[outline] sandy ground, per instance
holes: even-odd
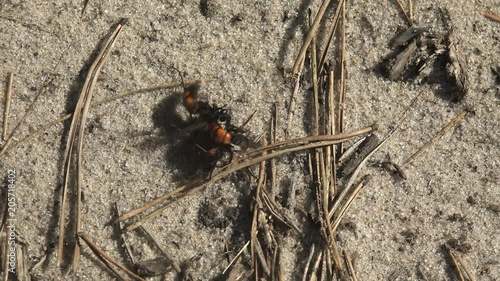
[[[438,8],[448,7],[455,30],[454,35],[468,61],[469,93],[460,103],[454,103],[438,94],[438,85],[390,81],[374,72],[378,63],[391,52],[388,41],[406,26],[395,1],[372,1],[349,1],[347,20],[347,70],[346,127],[348,131],[378,123],[380,136],[387,134],[419,91],[424,93],[400,131],[373,157],[372,162],[383,161],[388,154],[397,164],[404,161],[468,105],[475,109],[426,153],[407,168],[408,180],[398,180],[385,170],[369,165],[362,174],[372,174],[372,179],[354,202],[337,233],[339,246],[351,253],[359,280],[458,280],[442,245],[447,242],[454,243],[460,256],[476,280],[500,280],[499,153],[500,91],[490,68],[500,65],[500,24],[485,18],[474,9],[479,8],[499,13],[497,1],[414,1],[415,20],[422,26],[441,27]],[[230,108],[235,123],[240,123],[256,109],[257,113],[247,126],[252,136],[258,136],[267,130],[274,102],[278,104],[278,116],[284,126],[293,84],[291,67],[304,37],[307,3],[300,1],[242,1],[238,4],[207,0],[205,9],[196,1],[90,1],[84,18],[80,19],[84,1],[35,1],[5,0],[0,3],[0,77],[6,82],[8,72],[15,72],[14,93],[9,119],[10,129],[20,120],[36,93],[46,86],[50,90],[40,97],[32,113],[16,135],[17,141],[47,122],[66,114],[73,108],[94,53],[113,25],[123,17],[129,20],[98,80],[94,101],[132,90],[176,81],[180,78],[170,67],[175,66],[189,79],[214,77],[219,80],[201,87],[201,98]],[[187,114],[169,98],[181,89],[159,91],[130,97],[92,109],[89,116],[84,151],[84,184],[83,231],[110,255],[129,264],[109,222],[114,218],[113,203],[117,203],[122,212],[138,207],[186,182],[186,160],[172,149],[172,141],[166,133],[174,111],[185,119]],[[225,243],[237,250],[247,241],[250,191],[256,185],[244,174],[238,174],[171,205],[163,216],[145,225],[178,262],[191,263],[190,271],[195,280],[210,280],[218,276],[227,264],[223,256]],[[29,245],[29,260],[31,265],[53,251],[56,240],[63,153],[68,129],[60,123],[0,161],[1,174],[5,177],[9,169],[16,170],[17,232]],[[278,159],[279,200],[285,200],[293,180],[306,211],[314,210],[314,204],[307,205],[314,193],[305,170],[306,154],[299,153]],[[282,237],[286,280],[300,280],[311,244],[321,238],[309,218],[297,215],[297,221],[307,233],[316,233],[303,239],[291,233]],[[80,269],[64,280],[111,280],[113,276],[84,245]],[[310,129],[311,89],[307,82],[299,92],[291,137],[306,136]],[[128,239],[138,260],[147,260],[161,255],[140,233],[133,233]],[[49,254],[45,263],[31,274],[34,280],[59,280],[62,272],[56,267],[56,254]],[[207,220],[206,213],[223,217],[223,225]],[[169,272],[163,280],[175,280],[175,272]],[[5,93],[5,83],[1,81],[0,92]],[[277,137],[284,139],[284,131],[280,129]]]

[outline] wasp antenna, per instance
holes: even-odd
[[[248,124],[255,114],[256,114],[257,110],[256,110],[244,121],[246,122],[242,122],[244,123],[236,129],[239,131],[243,131],[243,128]]]
[[[185,87],[185,86],[182,73],[176,68],[172,66],[173,69],[177,71],[181,79],[181,85],[184,89]]]

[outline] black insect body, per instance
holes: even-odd
[[[182,140],[190,144],[193,148],[198,159],[204,170],[212,170],[217,166],[223,166],[228,164],[232,161],[233,155],[233,151],[243,151],[254,144],[246,136],[242,134],[242,130],[231,123],[231,117],[228,110],[225,106],[221,107],[197,99],[198,89],[198,85],[186,87],[182,80],[182,85],[184,89],[183,98],[183,104],[185,108],[190,114],[191,118],[187,126],[181,129]]]

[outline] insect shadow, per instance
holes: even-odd
[[[200,148],[204,146],[205,142],[211,141],[210,137],[207,132],[202,130],[187,132],[185,131],[194,121],[189,119],[189,115],[180,113],[180,109],[185,110],[182,106],[182,93],[174,93],[161,101],[153,110],[153,120],[155,127],[160,128],[159,141],[166,143],[168,147],[165,156],[166,166],[175,170],[175,175],[174,179],[179,181],[208,176],[215,167],[213,162],[207,156],[207,152]]]

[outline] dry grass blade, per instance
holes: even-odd
[[[408,10],[409,8],[408,15],[410,20],[412,23],[413,15],[413,7],[412,0],[408,0]]]
[[[10,153],[14,151],[19,147],[40,135],[45,131],[51,127],[68,119],[73,115],[70,114],[61,118],[48,123],[44,125],[39,129],[15,144],[10,146],[6,149],[0,155],[0,159],[1,159]]]
[[[444,127],[427,143],[423,146],[416,152],[400,165],[401,168],[403,168],[414,161],[415,160],[435,143],[445,134],[466,116],[471,110],[472,109],[466,109],[460,113]]]
[[[119,23],[99,53],[88,71],[87,77],[82,88],[73,116],[69,132],[65,153],[65,158],[63,168],[63,172],[64,176],[62,194],[62,202],[60,211],[59,228],[58,255],[58,266],[61,266],[64,246],[65,222],[65,213],[67,201],[67,194],[69,183],[70,166],[72,153],[75,139],[79,135],[78,143],[77,162],[77,193],[78,199],[77,206],[76,231],[80,231],[80,219],[81,183],[82,179],[81,164],[81,153],[83,142],[83,133],[85,120],[89,109],[94,86],[101,68],[109,55],[112,47],[123,26],[123,23]],[[79,255],[79,246],[75,243],[75,252],[73,258],[73,270],[78,269]],[[79,233],[75,232],[75,237]]]
[[[8,16],[2,15],[0,15],[0,19],[8,20],[22,25],[28,28],[33,27],[35,27],[41,31],[49,33],[49,31],[45,28],[38,25],[37,24],[29,23],[25,21]]]
[[[209,186],[234,172],[244,168],[252,166],[260,162],[284,155],[289,153],[312,149],[335,144],[337,144],[341,141],[323,141],[304,145],[297,147],[290,148],[275,152],[256,158],[234,165],[212,177],[211,180],[196,187],[188,190],[186,186],[184,186],[170,193],[179,193],[183,191],[189,190],[178,197],[176,198],[179,199],[194,193]],[[134,229],[146,222],[153,219],[158,216],[167,208],[169,204],[168,204],[152,212],[138,221],[127,226],[123,231],[129,231]],[[151,207],[159,204],[169,199],[169,197],[165,196],[160,200],[156,200],[155,204],[147,203]],[[132,212],[136,213],[138,211],[134,209]],[[129,216],[129,213],[124,215]],[[149,208],[141,207],[142,208],[147,209]]]
[[[281,209],[275,201],[271,199],[270,195],[264,190],[261,194],[263,201],[271,214],[272,215],[282,223],[290,228],[295,230],[298,234],[302,236],[304,234],[300,230],[298,226],[296,226],[292,219],[287,215],[281,211]]]
[[[104,47],[98,55],[96,59],[89,69],[89,72],[79,97],[84,99],[84,104],[81,111],[81,115],[78,119],[79,124],[77,125],[79,129],[77,143],[77,189],[77,210],[76,217],[75,238],[81,231],[81,196],[83,181],[83,176],[82,165],[83,155],[82,157],[85,129],[85,125],[94,92],[93,90],[97,82],[98,77],[101,70],[109,56],[114,45],[125,23],[123,20],[118,25],[113,33],[106,43]],[[73,259],[73,270],[77,271],[78,267],[80,254],[80,249],[78,244],[76,244]],[[76,118],[79,112],[75,111],[75,116]]]
[[[345,77],[346,75],[345,60],[345,52],[346,44],[345,40],[346,36],[345,25],[345,5],[342,5],[342,28],[341,47],[340,70],[340,78],[339,101],[339,112],[338,116],[339,124],[338,128],[340,133],[344,133],[344,114],[346,89]],[[343,150],[343,144],[339,144],[339,153],[342,154]]]
[[[231,261],[228,265],[224,270],[222,273],[223,276],[233,265],[234,265],[237,260],[242,254],[247,247],[249,246],[250,242],[249,240],[240,250],[237,254]]]
[[[322,224],[326,230],[323,234],[331,252],[334,257],[336,267],[341,270],[342,264],[339,257],[338,252],[328,216],[329,189],[328,178],[326,171],[326,165],[324,158],[323,149],[315,149],[315,163],[317,179],[316,183],[317,185],[317,196],[318,210],[320,214],[324,214],[319,218],[322,220]],[[311,47],[311,61],[312,75],[313,93],[314,115],[314,120],[313,135],[319,135],[319,119],[320,119],[318,75],[318,70],[316,48],[316,37],[313,37],[310,47]]]
[[[470,273],[465,265],[455,252],[449,245],[445,244],[445,248],[446,248],[456,269],[458,274],[461,281],[474,281],[474,279]]]
[[[211,179],[202,183],[202,180],[196,180],[169,193],[156,199],[141,207],[133,210],[117,218],[114,222],[120,222],[133,217],[151,208],[163,203],[177,194],[182,193],[177,199],[191,194],[211,185],[234,172],[244,168],[249,167],[261,162],[290,153],[336,144],[347,141],[358,136],[372,132],[371,126],[363,129],[349,133],[329,136],[315,136],[280,142],[266,146],[244,154],[248,159],[227,167],[216,174],[212,175]],[[127,226],[123,231],[129,231],[138,227],[143,223],[160,215],[166,208],[168,204],[149,214],[143,218],[132,224]],[[251,158],[252,154],[270,150],[283,145],[297,145],[299,146],[289,148],[285,147],[284,149],[267,154],[259,157]]]
[[[316,37],[316,33],[318,29],[320,22],[323,17],[326,10],[330,2],[330,0],[324,0],[320,7],[310,28],[306,36],[305,40],[297,57],[293,67],[292,70],[292,75],[296,75],[300,66],[301,62],[304,60],[307,49],[309,46],[314,37]]]
[[[280,247],[277,248],[278,255],[277,260],[278,261],[277,276],[278,281],[283,281],[285,280],[284,275],[284,271],[285,273],[283,266],[284,268],[283,259],[282,248]]]
[[[51,77],[47,82],[43,88],[39,91],[38,91],[30,105],[25,112],[23,116],[19,121],[11,132],[0,152],[0,155],[3,155],[9,146],[12,141],[13,137],[17,131],[32,111],[38,99],[41,95],[47,91],[47,87],[46,86],[50,84],[53,80],[55,78]]]
[[[358,279],[355,272],[354,267],[350,258],[346,250],[343,250],[343,257],[344,255],[345,262],[347,266],[350,277],[352,281],[358,281]]]
[[[127,92],[122,94],[116,95],[112,97],[105,99],[102,100],[92,104],[91,107],[95,107],[95,106],[111,102],[112,101],[123,98],[129,96],[148,92],[152,92],[164,89],[170,89],[175,88],[182,87],[182,84],[180,83],[175,82],[175,83],[164,84],[156,86],[144,88]],[[184,86],[188,86],[195,85],[202,83],[212,82],[218,80],[214,78],[206,78],[208,79],[203,79],[187,81],[184,84]]]
[[[255,110],[237,129],[239,132],[239,130],[243,130],[243,128],[247,125],[257,112],[257,110]]]
[[[345,162],[347,162],[350,157],[352,157],[355,152],[356,152],[363,142],[365,142],[366,138],[362,138],[360,139],[354,143],[347,149],[341,154],[337,161],[340,163]]]
[[[147,210],[164,202],[170,198],[172,198],[178,194],[189,190],[195,187],[200,185],[202,182],[200,179],[196,179],[189,183],[176,189],[175,190],[164,195],[158,198],[139,208],[133,210],[120,216],[112,222],[116,223],[121,222],[122,222],[139,214]]]
[[[80,238],[85,242],[96,256],[111,270],[119,277],[123,280],[125,280],[125,278],[121,277],[117,271],[109,264],[111,264],[119,268],[126,273],[135,280],[144,281],[146,280],[142,278],[131,271],[123,265],[113,259],[108,255],[101,249],[97,247],[93,241],[86,235],[82,233],[79,233],[78,236]]]
[[[396,1],[402,12],[405,18],[408,22],[410,26],[412,25],[412,21],[410,17],[406,12],[401,1],[402,0],[396,0]]]
[[[477,11],[487,18],[494,21],[499,22],[500,22],[500,16],[496,15],[496,14],[479,9],[476,9],[476,11]]]
[[[181,273],[181,271],[182,271],[178,262],[168,253],[162,248],[153,234],[145,228],[146,227],[141,226],[141,229],[149,238],[155,245],[160,251],[162,254],[168,261],[172,266],[177,273]]]
[[[278,110],[277,103],[274,103],[274,109],[273,116],[271,124],[270,134],[271,138],[270,139],[270,143],[275,143],[276,141],[276,133],[278,126]],[[275,159],[271,159],[270,162],[270,169],[271,177],[270,181],[271,181],[270,185],[271,195],[273,199],[276,193],[276,177],[277,179],[276,163]]]
[[[86,13],[87,9],[89,5],[88,5],[90,1],[91,0],[85,0],[82,10],[80,18],[80,20],[84,20],[83,19]]]
[[[329,187],[327,184],[323,184],[322,189],[323,187],[322,206],[322,211],[323,217],[321,218],[326,229],[327,240],[325,241],[329,246],[330,253],[333,258],[336,269],[343,270],[343,265],[341,261],[340,254],[336,242],[334,233],[335,227],[331,224],[330,220],[329,211]],[[326,175],[323,175],[323,178],[326,178]],[[321,166],[324,167],[323,163]],[[324,161],[321,162],[324,163]]]
[[[342,218],[345,214],[361,189],[366,183],[369,179],[369,177],[364,177],[361,181],[354,189],[344,204],[340,209],[337,216],[336,215],[332,224],[332,232],[336,230]]]
[[[320,262],[321,264],[321,259],[323,255],[323,252],[319,252],[317,257],[315,261],[312,269],[311,270],[311,274],[309,279],[310,281],[314,281],[318,280],[317,276],[317,272],[319,268]]]
[[[256,252],[259,263],[263,271],[263,273],[265,277],[269,277],[271,274],[271,267],[270,269],[267,263],[268,263],[263,251],[260,241],[257,239],[254,241],[256,242],[255,247]],[[255,270],[256,275],[255,280],[259,280],[258,275],[258,270]]]
[[[54,76],[53,76],[48,79],[44,85],[37,93],[29,106],[26,110],[23,116],[11,132],[4,145],[0,151],[0,158],[4,155],[9,146],[12,141],[13,137],[17,131],[27,118],[32,111],[37,101],[42,94],[48,91],[48,85],[50,85],[54,80]],[[65,50],[61,55],[54,68],[52,72],[55,73],[60,64],[60,63],[65,55],[67,50]]]
[[[343,133],[332,135],[325,135],[311,136],[278,142],[249,151],[248,151],[237,158],[242,159],[246,159],[252,157],[265,151],[273,150],[279,147],[282,149],[288,149],[295,146],[300,146],[307,145],[311,144],[315,142],[332,141],[339,141],[335,143],[340,143],[345,142],[353,138],[373,132],[373,125],[359,130],[348,133]]]
[[[318,75],[317,61],[316,42],[316,36],[314,36],[311,41],[310,47],[311,51],[311,64],[312,74],[313,94],[314,116],[314,120],[313,135],[319,135],[319,98]],[[311,12],[309,9],[309,21],[311,21]]]
[[[345,0],[341,0],[338,4],[335,13],[331,22],[330,28],[327,33],[328,34],[329,34],[328,40],[326,40],[322,47],[323,52],[321,58],[319,62],[319,68],[320,66],[319,72],[322,73],[323,68],[332,40],[337,29],[338,24],[343,7],[345,4]]]
[[[4,113],[3,119],[2,138],[5,142],[6,138],[8,129],[8,117],[10,110],[11,99],[12,93],[12,88],[13,84],[14,74],[15,73],[11,72],[7,81],[5,100]]]
[[[397,131],[398,126],[383,140],[369,153],[366,155],[356,168],[349,179],[345,187],[342,192],[341,192],[337,198],[337,199],[330,210],[329,213],[330,218],[332,217],[335,212],[339,209],[340,205],[343,201],[343,200],[347,195],[347,194],[351,193],[351,188],[353,184],[356,180],[359,173],[364,165],[368,160],[386,141],[391,138],[393,134]],[[335,225],[333,228],[336,229]],[[343,209],[346,205],[344,205]]]
[[[394,135],[405,120],[406,120],[409,110],[413,108],[420,95],[424,92],[420,92],[412,101],[408,107],[403,114],[395,128],[374,148],[368,153],[358,165],[352,174],[346,186],[337,198],[337,199],[331,208],[329,212],[330,219],[338,208],[345,197],[350,191],[351,187],[355,181],[360,171],[363,166],[371,156],[388,140]]]
[[[120,242],[118,243],[121,243],[125,249],[126,252],[129,258],[130,258],[131,264],[136,264],[136,261],[132,253],[132,251],[130,247],[125,238],[125,235],[122,233],[121,232],[119,236],[120,238]],[[119,217],[120,213],[117,202],[114,203],[115,214]],[[121,225],[121,224],[118,224],[119,228],[123,227]]]
[[[330,71],[328,78],[328,114],[327,129],[327,134],[335,134],[336,130],[335,123],[335,108],[334,101],[335,97],[334,84],[334,72]],[[336,166],[337,160],[336,153],[336,149],[335,145],[330,147],[331,155],[331,159],[328,154],[328,157],[324,160],[330,163],[328,166],[331,172],[330,179],[331,177],[330,184],[330,197],[333,199],[337,192],[337,177],[336,172],[337,168]]]
[[[296,97],[298,93],[300,86],[300,82],[303,69],[305,60],[305,57],[303,57],[300,64],[298,74],[295,79],[296,79],[294,88],[292,94],[290,98],[290,103],[288,111],[287,121],[287,125],[285,133],[285,134],[287,138],[290,134],[293,116],[295,112],[296,101]]]
[[[330,185],[329,181],[330,171],[327,167],[330,166],[325,159],[324,150],[316,150],[316,173],[318,176],[317,185],[318,183],[317,194],[318,211],[321,214],[320,219],[325,230],[323,234],[325,238],[325,243],[328,244],[330,253],[333,257],[336,269],[342,270],[343,267],[338,250],[328,214],[329,205]],[[315,121],[315,134],[319,134],[319,109],[318,94],[315,90],[314,97]],[[317,67],[315,64],[315,53],[313,50],[313,85],[317,85]],[[329,147],[325,147],[328,160],[330,156],[328,152]],[[315,39],[313,41],[312,47],[315,47]]]
[[[315,244],[312,244],[310,251],[310,253],[305,266],[303,275],[302,280],[302,281],[306,281],[308,271],[309,267],[310,264],[314,255],[315,249]]]
[[[257,223],[258,213],[262,208],[262,203],[260,194],[262,187],[264,183],[265,175],[265,161],[260,161],[259,174],[256,190],[255,193],[253,215],[251,227],[250,240],[250,245],[251,261],[254,266],[255,280],[258,280],[258,270],[257,263],[255,258],[255,254],[257,250],[258,245],[257,234]],[[268,145],[266,140],[264,137],[263,142],[263,146]],[[263,152],[263,156],[265,156],[267,152]]]
[[[74,114],[68,114],[53,121],[47,123],[31,134],[15,144],[8,147],[4,146],[6,148],[0,152],[0,160],[4,157],[9,153],[13,152],[19,147],[42,134],[45,131],[51,127],[71,118]],[[153,92],[157,90],[166,89],[176,88],[182,85],[179,83],[171,83],[167,84],[164,84],[152,87],[144,88],[127,92],[122,94],[117,95],[110,97],[91,104],[91,108],[114,101],[115,100],[127,97],[132,95],[145,93],[148,92]],[[185,85],[193,85],[198,84],[204,82],[211,82],[217,80],[212,78],[197,80],[192,80],[185,83]]]

